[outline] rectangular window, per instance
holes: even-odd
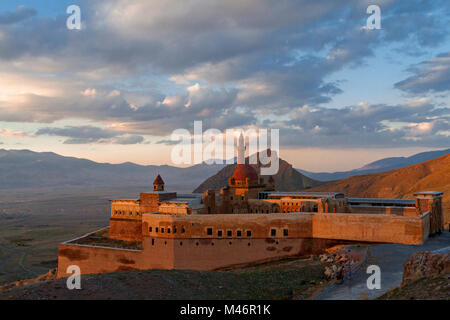
[[[227,235],[228,237],[232,237],[232,230],[227,230]]]
[[[159,230],[159,228],[157,227],[155,227],[155,232],[158,232]]]
[[[152,227],[150,226],[149,228],[149,232],[152,232]]]
[[[285,237],[288,236],[288,229],[283,229],[283,234]]]
[[[171,229],[169,228],[167,228],[167,233],[170,234],[171,233]]]
[[[222,230],[218,230],[218,237],[222,237],[222,233],[223,234]]]
[[[184,226],[182,226],[181,231],[182,235],[183,234],[185,233],[185,229]]]
[[[173,226],[173,233],[176,234],[177,233],[177,229],[176,226]]]
[[[237,237],[241,237],[242,236],[242,232],[243,231],[239,230],[237,232]]]
[[[212,235],[213,231],[212,228],[207,228],[207,235]]]
[[[161,228],[161,233],[164,233],[164,228]]]
[[[276,229],[271,229],[271,236],[274,237],[276,236]]]
[[[246,235],[247,233],[247,237],[251,237],[251,230],[247,230]]]

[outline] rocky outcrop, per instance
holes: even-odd
[[[442,274],[450,274],[450,253],[446,253],[442,254],[429,252],[417,252],[410,257],[404,264],[403,271],[402,286],[413,282],[421,278],[426,277],[434,276]]]

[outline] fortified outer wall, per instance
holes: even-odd
[[[194,215],[188,216],[180,215],[144,214],[141,232],[143,236],[143,250],[139,251],[98,247],[66,243],[59,245],[58,272],[59,278],[68,276],[65,272],[68,266],[74,264],[80,266],[82,274],[113,272],[124,270],[169,269],[185,269],[212,270],[229,266],[269,260],[296,255],[317,253],[331,245],[345,241],[383,242],[409,244],[421,244],[426,239],[430,226],[430,214],[426,213],[419,216],[407,217],[393,215],[303,213],[299,214],[284,214]]]
[[[244,214],[234,215],[230,214],[181,216],[173,216],[157,214],[143,214],[142,232],[144,237],[175,238],[183,239],[190,238],[247,238],[251,239],[264,238],[303,239],[307,238],[344,240],[409,244],[415,245],[422,244],[425,239],[423,229],[424,219],[428,219],[425,214],[418,216],[401,216],[381,214],[315,213],[299,213],[295,214]],[[175,226],[176,233],[172,232]]]
[[[67,277],[71,275],[65,272],[70,265],[76,265],[80,267],[82,274],[101,273],[135,270],[168,269],[212,270],[237,265],[274,260],[291,256],[322,253],[327,248],[342,242],[342,241],[318,239],[186,239],[152,238],[144,237],[143,251],[98,247],[73,244],[63,244],[59,245],[58,269],[58,277]]]
[[[311,214],[278,214],[274,213],[270,214],[232,214],[198,215],[185,216],[179,215],[163,215],[157,213],[153,214],[143,214],[142,227],[142,234],[146,237],[156,237],[185,239],[190,238],[256,238],[284,237],[291,238],[312,238],[312,225]],[[288,230],[288,236],[282,236],[284,229]],[[270,234],[273,228],[275,231],[275,235]],[[227,236],[229,231],[231,231],[231,236]],[[240,230],[242,236],[237,236]],[[219,231],[222,231],[222,236],[219,235]],[[250,235],[246,236],[248,231],[250,231]]]
[[[58,270],[57,277],[67,277],[71,275],[66,273],[67,269],[70,265],[76,265],[80,267],[82,274],[99,273],[105,273],[140,269],[144,266],[142,263],[142,252],[137,250],[132,250],[112,248],[96,247],[84,245],[72,244],[60,244],[58,248],[59,249],[58,258]]]
[[[241,239],[174,239],[152,238],[145,237],[143,254],[147,261],[155,260],[161,250],[171,250],[173,257],[171,268],[178,269],[205,270],[214,270],[226,267],[251,263],[269,261],[291,256],[297,256],[323,253],[325,249],[343,242],[341,241],[322,239],[295,239],[291,238]]]
[[[407,217],[401,216],[376,214],[378,215],[358,214],[338,214],[317,214],[313,216],[312,227],[313,238],[344,239],[354,241],[378,242],[389,243],[396,243],[412,245],[420,245],[426,240],[428,233],[424,230],[429,223],[429,212],[423,215]]]

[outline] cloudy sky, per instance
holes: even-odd
[[[404,156],[423,151],[450,147],[450,2],[446,0],[371,1],[355,0],[342,1],[330,0],[238,0],[129,1],[123,0],[2,0],[0,4],[0,148],[45,151],[114,163],[129,161],[145,164],[169,164],[172,145],[165,143],[173,130],[180,128],[192,129],[194,120],[203,120],[203,128],[280,128],[281,156],[300,168],[314,171],[347,170],[386,156]],[[81,6],[82,30],[68,30],[66,8],[72,4]],[[381,30],[371,30],[366,27],[367,7],[373,3],[381,7]]]

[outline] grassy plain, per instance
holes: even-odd
[[[57,248],[58,244],[109,225],[109,198],[121,197],[132,198],[138,197],[139,190],[123,190],[110,188],[106,190],[90,189],[67,189],[61,190],[53,189],[3,191],[0,195],[0,285],[10,282],[38,276],[57,266]]]

